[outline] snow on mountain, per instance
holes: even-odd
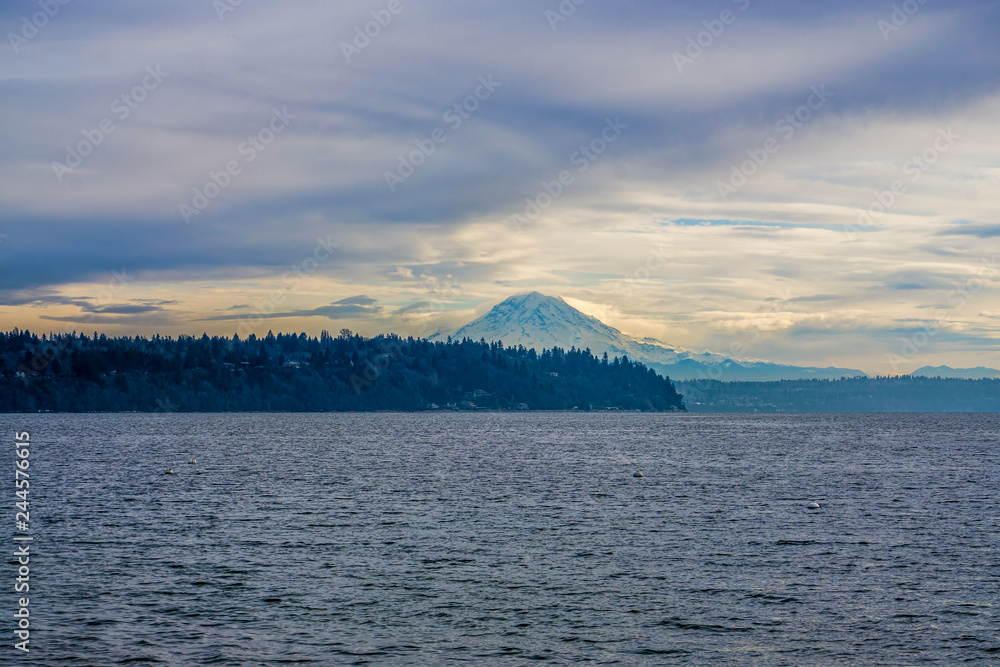
[[[652,339],[637,340],[572,307],[560,298],[533,292],[510,297],[494,307],[491,311],[457,330],[452,337],[491,341],[502,340],[506,345],[519,346],[540,350],[554,347],[588,349],[598,355],[608,352],[609,356],[655,356],[664,363],[673,363],[688,356],[686,352],[677,350]]]
[[[500,341],[509,346],[522,346],[539,350],[553,347],[587,349],[598,356],[606,352],[610,357],[625,356],[644,363],[673,379],[696,379],[755,380],[825,378],[864,375],[862,371],[851,369],[827,368],[806,368],[780,365],[762,361],[729,357],[709,352],[694,352],[671,346],[651,338],[635,338],[575,309],[560,298],[533,292],[509,297],[482,316],[460,328],[452,334],[453,338],[493,341]],[[434,334],[431,339],[443,338],[444,334]]]

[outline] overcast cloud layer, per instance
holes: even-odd
[[[859,367],[874,373],[905,372],[922,365],[1000,366],[1000,216],[1000,45],[1000,6],[997,2],[803,3],[745,0],[698,3],[563,1],[242,2],[195,0],[153,3],[53,1],[47,17],[37,2],[6,2],[0,9],[0,203],[0,325],[45,331],[186,334],[340,329],[422,335],[463,323],[510,294],[534,290],[556,295],[626,332],[696,349],[725,351],[738,342],[745,355],[784,363]]]

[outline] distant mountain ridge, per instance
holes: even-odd
[[[695,352],[672,346],[655,339],[632,337],[572,307],[560,298],[533,292],[509,297],[492,308],[489,312],[458,329],[451,335],[458,338],[483,339],[489,342],[501,340],[504,344],[540,350],[554,347],[586,349],[599,356],[607,352],[609,357],[622,356],[644,363],[658,372],[678,380],[714,379],[760,381],[784,379],[831,379],[867,375],[858,369],[801,367],[790,366],[755,360],[737,358],[710,352]],[[432,340],[445,334],[432,335]]]
[[[1000,378],[1000,370],[985,367],[965,368],[954,368],[945,365],[935,367],[929,366],[925,366],[908,374],[915,377],[970,379],[989,379]]]

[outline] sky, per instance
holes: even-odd
[[[0,328],[132,335],[186,335],[338,330],[423,336],[459,327],[511,294],[535,291],[553,295],[625,332],[692,349],[724,352],[739,343],[743,356],[790,364],[851,367],[882,375],[932,365],[1000,367],[1000,131],[1000,2],[769,2],[745,0],[690,3],[581,0],[298,2],[219,0],[127,1],[40,0],[4,2],[0,14]]]

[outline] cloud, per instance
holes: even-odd
[[[334,302],[333,306],[356,306],[367,307],[377,303],[376,300],[365,295],[359,295],[354,297],[350,297]]]
[[[434,307],[435,303],[428,301],[419,301],[399,308],[394,311],[392,315],[399,316],[414,313],[425,313]]]
[[[117,305],[101,305],[85,304],[81,306],[85,312],[92,313],[133,315],[160,311],[164,310],[163,306],[178,303],[173,300],[150,301],[146,300],[134,303]]]
[[[328,305],[314,308],[272,313],[227,314],[201,318],[196,321],[227,321],[242,320],[248,317],[270,319],[302,318],[321,317],[332,319],[351,319],[355,318],[366,319],[378,317],[384,310],[375,300],[364,295],[346,298]]]
[[[150,332],[153,325],[181,333],[200,321],[219,332],[279,291],[287,295],[281,325],[320,328],[322,318],[351,318],[404,332],[478,312],[512,292],[536,289],[594,303],[614,325],[695,348],[732,344],[729,324],[780,300],[789,311],[781,322],[824,316],[860,327],[815,346],[779,327],[759,351],[781,360],[821,355],[842,366],[879,362],[888,344],[877,325],[938,302],[990,254],[980,241],[997,237],[998,192],[1000,85],[997,7],[974,2],[928,3],[899,30],[884,38],[877,24],[891,9],[856,0],[834,3],[753,3],[682,72],[674,58],[720,9],[694,3],[585,3],[553,32],[542,6],[529,0],[461,6],[439,0],[410,4],[349,64],[337,46],[371,18],[368,9],[347,3],[242,3],[220,21],[210,2],[179,0],[167,8],[110,0],[65,8],[18,53],[3,51],[0,84],[5,106],[0,163],[0,318],[8,326],[93,315],[92,322]],[[250,160],[240,147],[285,106],[296,118]],[[62,181],[52,170],[105,120],[115,126]],[[158,64],[169,75],[124,117],[112,108]],[[812,86],[825,86],[834,96],[789,135],[777,127],[807,104]],[[940,129],[950,127],[961,137],[913,179],[905,166],[931,149]],[[503,83],[456,125],[445,114],[469,99],[485,75]],[[723,200],[717,186],[755,156],[746,184]],[[96,297],[123,268],[135,277],[110,304]],[[218,188],[208,205],[186,225],[177,206]],[[414,156],[422,163],[392,192],[384,177]],[[0,24],[17,31],[25,9],[12,2],[0,7]],[[598,143],[608,117],[629,125],[614,144]],[[508,219],[535,206],[539,212],[518,232]],[[907,190],[886,207],[878,202],[898,179]],[[429,155],[420,151],[438,127],[448,135]],[[775,136],[781,145],[761,165],[760,148]],[[358,293],[370,301],[330,301],[330,295]],[[601,152],[581,170],[580,154],[594,146]],[[337,251],[316,253],[317,240],[330,238]],[[857,224],[864,211],[876,211],[872,224]],[[425,302],[443,310],[416,317]]]
[[[947,228],[938,233],[941,235],[968,235],[975,236],[979,238],[991,238],[1000,237],[1000,225],[992,224],[970,224],[961,227]]]
[[[154,325],[172,324],[173,320],[169,318],[143,316],[139,317],[131,316],[122,316],[118,317],[106,315],[97,315],[90,313],[84,314],[63,316],[43,315],[39,316],[41,320],[71,323],[88,324],[101,324],[118,326],[137,325]]]
[[[789,302],[794,303],[819,302],[835,301],[844,298],[838,295],[820,294],[800,297],[795,297],[788,299]]]
[[[398,266],[392,271],[387,276],[399,278],[407,280],[412,280],[414,277],[413,271],[410,268]]]
[[[51,289],[5,289],[0,291],[0,306],[18,306],[27,305],[37,307],[43,307],[53,305],[74,305],[81,306],[87,303],[79,299],[63,296]]]

